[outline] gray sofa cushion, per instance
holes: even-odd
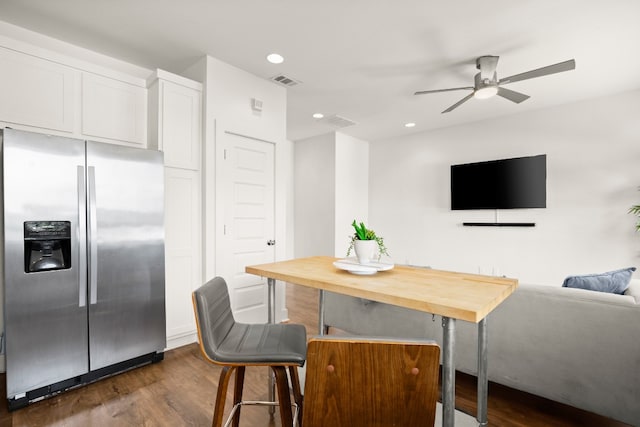
[[[585,289],[595,291],[619,294],[623,294],[628,287],[633,273],[636,269],[634,266],[628,268],[597,274],[582,275],[576,276],[570,276],[565,279],[562,286],[565,287]]]

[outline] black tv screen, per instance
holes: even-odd
[[[455,165],[451,165],[451,210],[491,209],[546,208],[546,155],[539,155],[530,157],[524,157]]]

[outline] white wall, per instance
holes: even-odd
[[[350,238],[355,232],[351,225],[353,220],[362,221],[370,228],[375,229],[374,225],[369,224],[368,211],[369,197],[368,193],[369,181],[369,143],[340,133],[336,133],[335,204],[334,255],[338,257],[345,257],[349,246]]]
[[[295,157],[294,142],[290,140],[287,140],[288,150],[288,156],[286,160],[288,169],[288,179],[285,185],[285,190],[287,195],[286,200],[286,227],[285,231],[286,237],[286,244],[285,259],[293,259],[295,255],[294,250],[295,210],[294,198],[295,182],[294,173]]]
[[[333,255],[334,249],[335,209],[335,138],[333,134],[326,134],[300,141],[294,142],[294,216],[295,220],[294,245],[296,257],[302,257],[320,255]]]
[[[640,90],[604,98],[428,132],[371,144],[370,183],[370,220],[384,239],[395,262],[428,265],[436,268],[515,277],[524,282],[559,285],[566,275],[599,272],[630,266],[640,267],[640,235],[634,231],[635,217],[626,213],[630,206],[640,201]],[[534,228],[482,227],[462,227],[462,221],[495,221],[496,211],[450,211],[450,164],[547,153],[547,209],[503,210],[498,212],[500,222],[537,222]]]
[[[349,244],[349,237],[354,231],[350,224],[355,220],[368,222],[369,143],[337,132],[334,132],[295,142],[294,178],[295,256],[300,257],[321,255],[345,257]]]
[[[229,130],[241,135],[249,136],[278,144],[286,140],[286,89],[266,79],[258,77],[243,70],[207,55],[207,93],[210,97],[208,119],[222,120],[225,130]],[[251,109],[251,98],[256,98],[264,102],[262,112],[256,112]]]

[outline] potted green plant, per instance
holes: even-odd
[[[367,228],[363,222],[357,223],[355,218],[351,225],[353,226],[355,231],[353,235],[351,236],[350,245],[347,252],[347,256],[350,256],[352,250],[354,250],[359,263],[366,264],[375,260],[379,261],[382,255],[388,255],[388,253],[383,238],[376,235],[375,231]]]

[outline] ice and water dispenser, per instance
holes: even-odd
[[[67,269],[71,268],[71,225],[69,221],[28,221],[24,223],[24,269],[25,273],[30,273],[55,270]]]

